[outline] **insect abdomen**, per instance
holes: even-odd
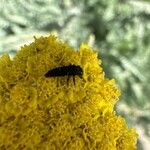
[[[45,75],[47,77],[54,77],[61,76],[65,76],[65,72],[59,67],[60,68],[56,68],[48,71]]]

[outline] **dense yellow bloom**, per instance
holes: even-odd
[[[118,99],[120,92],[114,81],[106,78],[100,65],[101,61],[97,57],[97,53],[91,49],[88,45],[82,44],[79,50],[76,51],[65,43],[62,42],[53,36],[43,37],[36,39],[34,42],[21,48],[21,50],[17,52],[16,56],[11,60],[7,54],[4,54],[0,59],[0,149],[5,150],[18,150],[25,149],[29,150],[33,149],[44,150],[136,150],[136,144],[137,134],[134,129],[129,129],[126,124],[123,118],[115,114],[114,107]],[[77,76],[75,78],[75,86],[72,79],[69,80],[69,86],[66,82],[68,77],[55,77],[47,78],[43,75],[49,70],[57,67],[70,65],[69,64],[81,65],[84,73],[82,79]]]

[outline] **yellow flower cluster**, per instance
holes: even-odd
[[[136,146],[137,134],[134,129],[129,129],[122,117],[115,115],[114,106],[118,99],[120,92],[114,81],[106,78],[100,65],[101,61],[97,57],[97,53],[91,49],[88,45],[82,44],[79,50],[75,50],[52,35],[48,37],[35,38],[36,41],[27,46],[21,47],[21,50],[17,52],[16,56],[11,60],[8,54],[4,54],[0,59],[0,150],[19,150],[23,149],[28,150],[104,150],[136,150]],[[66,66],[71,64],[79,65],[83,70],[83,78],[75,77],[75,86],[72,77],[69,82],[67,86],[67,76],[46,78],[44,74],[51,69],[62,66]]]

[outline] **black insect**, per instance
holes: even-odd
[[[55,77],[68,76],[67,81],[67,86],[68,84],[69,79],[72,75],[73,77],[73,81],[75,86],[75,77],[76,75],[80,77],[81,79],[83,75],[83,71],[82,68],[78,65],[69,65],[67,66],[58,67],[48,71],[45,75],[45,77]]]

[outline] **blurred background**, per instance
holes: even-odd
[[[99,50],[99,56],[103,62],[103,67],[107,77],[111,78],[115,78],[117,83],[121,89],[122,93],[120,99],[115,108],[118,113],[125,117],[129,127],[135,127],[139,134],[138,145],[138,150],[149,150],[150,144],[150,1],[148,0],[13,0],[15,1],[7,0],[0,0],[0,55],[6,52],[10,54],[12,58],[18,49],[24,44],[28,44],[33,41],[33,36],[39,37],[40,35],[46,36],[50,33],[54,34],[58,36],[75,48],[79,48],[80,43],[85,42],[94,48]]]

